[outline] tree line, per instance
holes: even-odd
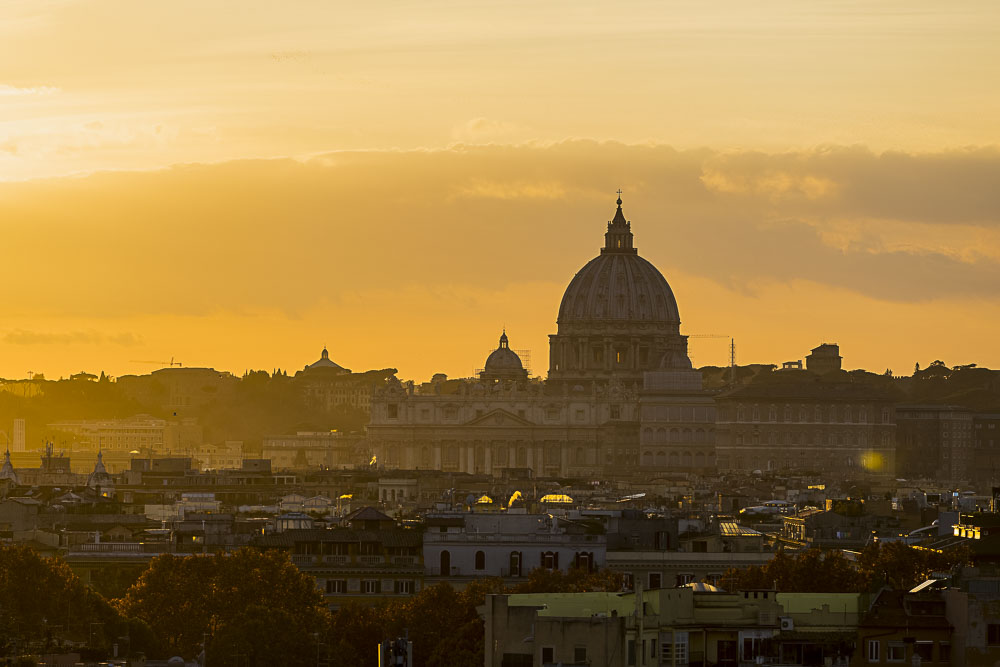
[[[535,570],[517,586],[507,587],[500,578],[475,580],[462,592],[440,583],[407,598],[366,605],[349,601],[338,611],[331,613],[313,577],[295,568],[287,553],[244,548],[230,553],[205,556],[157,555],[122,597],[106,599],[82,582],[61,558],[43,558],[27,546],[0,546],[0,659],[77,649],[85,661],[108,658],[117,643],[119,655],[205,657],[211,667],[250,667],[270,665],[355,665],[369,663],[379,642],[408,634],[414,644],[415,664],[421,667],[483,665],[484,624],[476,609],[489,593],[570,592],[621,589],[622,576],[609,572]]]

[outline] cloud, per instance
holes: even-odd
[[[19,87],[6,84],[0,84],[0,97],[9,96],[44,95],[54,94],[60,92],[59,88],[49,86],[27,87]]]
[[[455,146],[447,150],[338,152],[307,159],[242,160],[206,165],[181,165],[159,171],[98,173],[87,177],[0,184],[0,213],[7,246],[20,249],[7,260],[6,275],[21,277],[0,286],[6,312],[23,315],[120,316],[163,314],[205,316],[273,310],[295,319],[320,306],[335,309],[362,285],[379,291],[418,285],[497,290],[516,282],[565,283],[603,244],[604,224],[614,215],[615,192],[620,186],[639,250],[670,278],[674,271],[703,278],[745,295],[769,283],[808,282],[891,302],[992,299],[1000,277],[1000,151],[987,147],[926,154],[876,153],[860,147],[829,147],[789,153],[726,152],[579,140],[550,145]]]
[[[142,344],[142,338],[132,333],[108,334],[92,330],[86,331],[60,332],[39,332],[20,329],[16,329],[3,334],[2,342],[11,345],[115,345],[128,347]]]
[[[527,129],[517,124],[506,121],[481,117],[476,117],[453,128],[451,133],[454,141],[469,144],[507,143],[523,139],[528,133]]]

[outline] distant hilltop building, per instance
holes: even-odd
[[[199,408],[209,403],[231,395],[238,383],[238,379],[230,373],[208,368],[176,368],[171,367],[157,370],[147,375],[128,375],[118,377],[117,384],[127,397],[145,405],[153,405],[174,411],[180,416],[184,415],[186,410]]]
[[[302,389],[306,402],[310,405],[330,412],[339,407],[347,407],[367,412],[370,408],[373,387],[384,386],[388,378],[395,374],[395,369],[374,370],[362,373],[354,373],[331,360],[327,348],[324,347],[318,360],[306,366],[302,370],[295,373],[294,382]]]
[[[620,197],[615,215],[607,225],[604,248],[571,279],[558,310],[556,334],[551,335],[548,380],[530,379],[520,357],[512,350],[505,330],[477,379],[450,381],[440,376],[419,391],[394,379],[374,393],[368,434],[379,464],[407,469],[433,469],[472,473],[601,478],[626,472],[645,474],[658,470],[706,471],[715,469],[714,432],[715,409],[710,395],[702,389],[701,374],[692,368],[687,352],[687,337],[680,334],[679,310],[670,285],[653,265],[638,255],[630,223],[625,218]]]

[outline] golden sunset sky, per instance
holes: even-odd
[[[531,349],[533,373],[544,374],[559,301],[572,275],[598,252],[620,186],[640,253],[664,272],[679,302],[683,333],[733,335],[740,363],[774,363],[801,358],[820,342],[839,342],[847,367],[907,373],[934,360],[1000,367],[1000,50],[1000,4],[993,2],[703,1],[681,2],[261,2],[93,0],[2,0],[0,21],[0,378],[106,371],[113,375],[154,371],[160,359],[227,370],[301,368],[328,346],[333,360],[356,371],[394,366],[403,378],[472,374],[506,325],[514,349]],[[726,363],[726,341],[701,337],[690,342],[695,365]]]

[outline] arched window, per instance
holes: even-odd
[[[644,466],[653,465],[653,455],[651,451],[647,450],[642,453],[642,463]]]
[[[440,574],[443,576],[448,576],[451,574],[450,557],[450,552],[447,550],[443,550],[440,554]]]
[[[655,461],[656,465],[661,467],[666,465],[666,453],[662,450],[656,451],[656,457]]]
[[[480,550],[475,553],[475,570],[485,570],[485,551]]]

